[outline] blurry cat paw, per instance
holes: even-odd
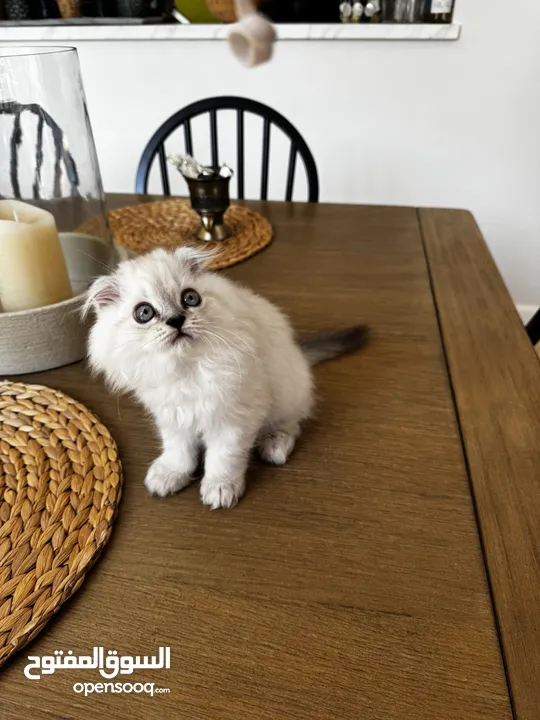
[[[281,465],[285,464],[294,447],[297,436],[286,431],[276,430],[261,437],[258,443],[258,449],[263,460],[274,465]]]
[[[145,480],[145,485],[149,493],[156,496],[164,497],[168,495],[176,493],[186,487],[192,480],[191,476],[168,466],[164,461],[158,458],[151,465],[147,472]]]

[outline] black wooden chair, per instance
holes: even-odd
[[[164,195],[171,195],[165,148],[165,141],[176,129],[183,127],[186,154],[193,155],[193,144],[191,120],[203,114],[209,114],[209,138],[211,149],[211,162],[213,166],[219,165],[218,114],[220,110],[236,110],[236,134],[237,146],[236,165],[234,169],[237,182],[237,197],[244,200],[245,172],[245,152],[244,119],[245,113],[250,113],[263,118],[262,147],[262,161],[260,199],[267,200],[269,171],[271,128],[273,124],[287,136],[290,146],[285,194],[285,201],[292,201],[297,159],[299,154],[304,164],[307,181],[309,202],[318,202],[319,194],[319,185],[317,169],[314,158],[305,141],[296,128],[278,112],[259,102],[244,98],[231,96],[209,98],[196,102],[175,113],[155,132],[144,150],[137,171],[135,192],[140,193],[147,193],[150,172],[156,156],[158,156]]]
[[[32,186],[32,194],[34,199],[43,199],[43,195],[47,197],[62,197],[61,186],[64,171],[68,182],[71,196],[79,196],[79,178],[77,168],[71,153],[67,150],[63,132],[54,120],[40,105],[35,103],[23,104],[14,101],[0,102],[0,116],[13,116],[13,127],[10,138],[10,154],[9,167],[12,198],[19,199],[26,195],[21,192],[19,172],[19,152],[25,138],[22,123],[22,119],[25,114],[33,115],[37,120],[36,138],[34,151],[35,159],[34,180]],[[47,128],[51,132],[55,152],[52,187],[43,194],[42,175],[44,159],[44,133]]]
[[[540,340],[540,308],[529,321],[526,325],[526,331],[534,347]]]

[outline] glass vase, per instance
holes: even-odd
[[[14,199],[47,211],[53,215],[74,296],[84,291],[93,277],[104,272],[115,264],[117,255],[113,245],[108,223],[101,179],[76,50],[65,47],[2,47],[0,51],[0,157],[8,159],[0,178],[0,200]],[[2,288],[2,269],[0,269],[0,296]],[[45,268],[41,274],[45,278]]]

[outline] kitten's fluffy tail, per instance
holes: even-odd
[[[339,356],[359,349],[365,345],[369,334],[369,328],[364,325],[351,327],[346,329],[319,333],[312,335],[301,341],[300,345],[308,361],[312,366]]]

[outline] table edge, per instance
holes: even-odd
[[[540,531],[535,532],[536,508],[540,508],[540,486],[534,460],[540,461],[540,363],[509,293],[472,214],[464,210],[426,209],[417,211],[433,296],[479,531],[514,716],[520,720],[537,720],[540,703],[540,683],[534,681],[535,658],[540,659]],[[526,429],[520,436],[515,430],[516,417]],[[479,382],[485,383],[479,392]]]

